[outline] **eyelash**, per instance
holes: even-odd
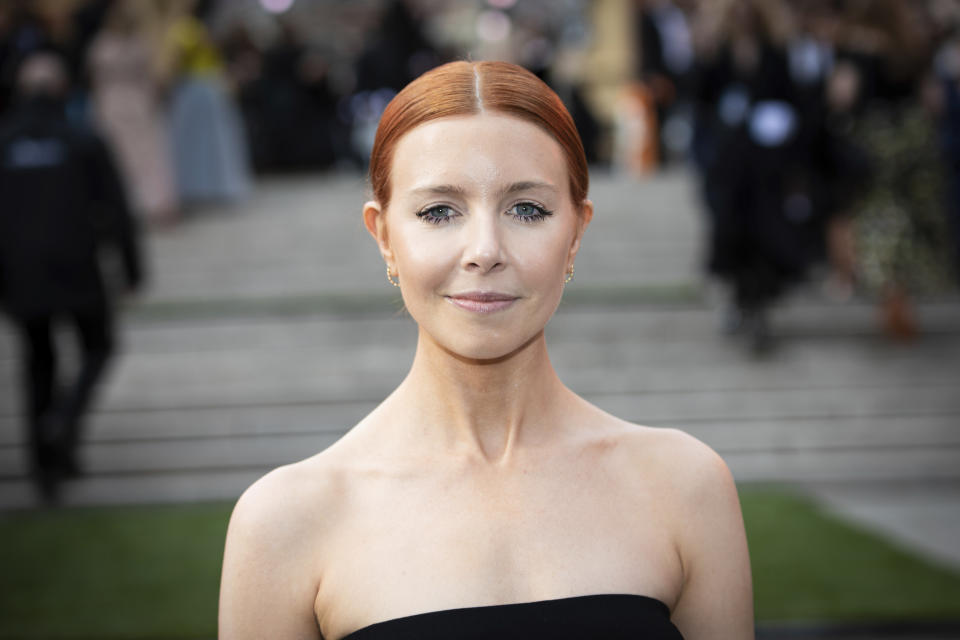
[[[513,214],[513,217],[523,223],[532,223],[540,221],[553,214],[553,212],[538,204],[528,201],[523,201],[515,204],[508,210],[508,213],[516,209],[521,206],[526,206],[532,208],[537,212],[531,215],[523,216]]]
[[[433,205],[422,210],[416,213],[418,218],[427,223],[437,225],[443,224],[449,221],[453,216],[449,215],[437,216],[431,214],[444,209],[452,211],[454,209],[447,205]]]
[[[537,212],[531,215],[523,215],[511,214],[514,219],[526,224],[538,222],[553,214],[553,212],[538,204],[528,201],[523,201],[515,204],[508,209],[506,213],[513,211],[518,207],[523,206],[527,206],[532,208]],[[417,212],[416,216],[425,222],[431,224],[438,225],[447,223],[455,215],[434,215],[437,211],[444,210],[453,210],[453,208],[447,205],[434,205]]]

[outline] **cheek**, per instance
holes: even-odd
[[[418,288],[433,285],[443,280],[450,272],[451,267],[458,263],[454,244],[441,233],[423,233],[424,230],[409,226],[402,226],[393,234],[393,247],[398,269],[405,286]]]
[[[517,264],[526,264],[527,270],[539,277],[550,279],[565,271],[570,242],[570,238],[564,233],[558,232],[530,239],[518,246]]]
[[[417,221],[407,224],[398,224],[390,231],[397,269],[404,287],[411,293],[416,290],[433,290],[455,279],[459,273],[463,240],[454,229],[425,229],[423,223]],[[569,251],[573,237],[569,230],[559,226],[551,229],[508,229],[501,237],[502,246],[514,277],[531,285],[535,283],[549,283],[562,278],[566,271]]]

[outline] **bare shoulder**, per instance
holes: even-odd
[[[666,428],[652,428],[622,422],[617,440],[618,464],[624,475],[636,482],[635,488],[656,494],[663,514],[669,521],[682,556],[689,560],[702,546],[704,536],[740,536],[742,532],[742,520],[737,488],[730,470],[721,456],[705,443],[681,430]]]
[[[630,425],[622,429],[620,440],[624,454],[646,486],[653,486],[661,498],[662,513],[668,520],[683,570],[683,587],[671,616],[686,638],[723,638],[738,639],[752,637],[752,600],[749,560],[737,489],[728,466],[712,448],[690,435],[675,429],[661,429]]]
[[[272,537],[282,536],[296,538],[302,530],[322,531],[324,521],[329,521],[330,512],[337,508],[338,490],[341,475],[333,461],[319,454],[305,460],[274,469],[252,484],[240,497],[231,516],[230,531],[239,535],[255,536],[266,534]]]
[[[703,492],[728,489],[733,486],[731,474],[725,462],[711,447],[688,433],[677,429],[642,426],[618,420],[613,432],[624,463],[643,471],[646,481],[663,481],[668,483],[674,491],[691,498]]]
[[[307,460],[275,469],[251,485],[238,500],[230,520],[224,553],[220,599],[220,619],[221,637],[242,638],[251,637],[320,637],[312,608],[321,576],[323,541],[336,521],[336,513],[341,508],[338,488],[341,474],[333,460],[320,454]]]
[[[228,537],[255,539],[263,535],[274,543],[285,540],[294,546],[308,544],[317,547],[350,509],[348,503],[354,495],[358,477],[364,474],[359,470],[369,468],[377,448],[371,444],[371,439],[358,434],[362,422],[325,450],[301,461],[276,468],[252,484],[240,497],[232,514]]]
[[[736,485],[729,467],[719,454],[705,443],[685,432],[675,429],[650,429],[652,440],[660,442],[655,448],[656,460],[650,464],[669,485],[673,512],[682,524],[681,529],[684,533],[690,533],[696,522],[706,531],[720,531],[716,527],[722,522],[730,521],[739,523],[741,519],[739,499]]]

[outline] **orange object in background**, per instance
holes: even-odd
[[[615,160],[617,165],[635,175],[640,176],[645,175],[655,170],[659,162],[658,151],[658,123],[652,94],[648,87],[640,82],[626,86],[622,91],[617,106],[614,146]]]

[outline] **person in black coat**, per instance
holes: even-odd
[[[0,306],[12,320],[22,341],[24,402],[33,473],[46,499],[55,499],[59,480],[79,472],[75,456],[83,416],[114,349],[113,320],[105,275],[101,270],[101,252],[108,247],[119,251],[127,288],[132,291],[142,283],[142,269],[134,225],[120,178],[105,144],[93,132],[68,123],[64,107],[68,84],[63,60],[51,53],[41,52],[25,58],[18,73],[17,105],[0,126]],[[77,376],[65,390],[58,388],[54,325],[65,320],[76,331],[82,359]]]
[[[764,352],[772,345],[767,313],[778,296],[805,276],[806,270],[818,255],[822,231],[818,216],[819,184],[810,170],[812,149],[811,114],[804,112],[802,99],[791,76],[783,37],[777,34],[774,8],[782,5],[757,1],[731,4],[724,31],[711,55],[698,60],[697,100],[703,126],[699,156],[703,176],[704,198],[711,216],[707,268],[728,287],[730,298],[725,330],[746,332],[752,351]]]

